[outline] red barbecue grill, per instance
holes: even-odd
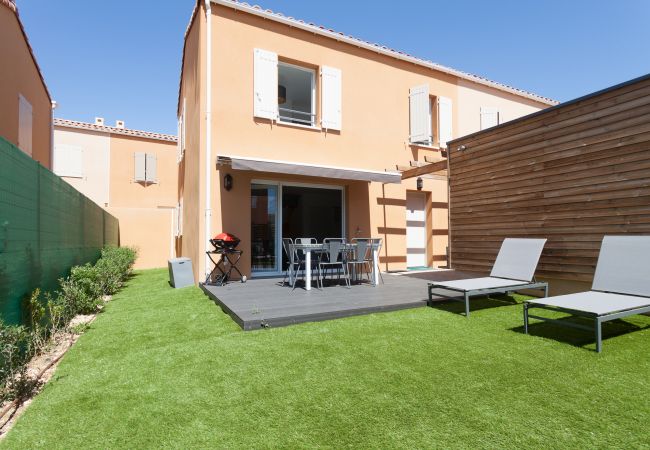
[[[214,268],[206,278],[205,285],[218,285],[222,286],[230,280],[233,270],[239,274],[241,282],[246,282],[246,276],[243,275],[237,266],[242,254],[242,250],[237,250],[237,247],[241,241],[238,237],[229,233],[220,233],[210,240],[215,250],[205,252],[214,264]],[[218,261],[215,261],[214,255],[220,255]]]

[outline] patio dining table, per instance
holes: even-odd
[[[294,251],[299,250],[303,252],[305,256],[305,290],[311,290],[312,264],[312,253],[317,253],[325,251],[325,243],[296,243],[292,245]],[[379,276],[379,269],[378,252],[381,244],[377,242],[368,243],[368,247],[371,249],[372,255],[372,272],[371,283],[374,287],[378,284]],[[346,243],[344,245],[345,251],[351,252],[355,251],[357,247],[357,243]],[[290,272],[289,277],[292,285],[294,274]]]

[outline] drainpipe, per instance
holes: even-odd
[[[206,112],[205,116],[206,122],[206,148],[205,152],[206,156],[205,187],[205,233],[204,252],[210,251],[211,228],[211,171],[212,167],[211,144],[212,139],[211,120],[212,92],[212,51],[211,53],[212,43],[211,6],[212,0],[204,0],[206,11],[206,81],[207,85],[206,94]],[[210,272],[209,267],[211,262],[206,252],[205,254],[205,276]]]

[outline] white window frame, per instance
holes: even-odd
[[[277,123],[288,125],[293,125],[313,128],[316,127],[316,110],[317,112],[316,103],[316,69],[312,69],[306,67],[288,63],[282,61],[278,61],[278,87],[279,85],[279,72],[281,66],[294,68],[311,74],[311,125],[299,123],[297,124],[287,120],[282,120],[280,110],[281,106],[278,104],[278,116]]]

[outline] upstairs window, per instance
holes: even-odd
[[[32,144],[33,122],[33,115],[32,106],[28,100],[21,94],[19,94],[19,118],[18,141],[18,147],[30,156],[32,155]]]
[[[152,183],[157,183],[157,159],[155,154],[140,152],[134,152],[134,181],[147,184]]]
[[[499,111],[496,107],[480,107],[480,126],[481,130],[487,129],[497,125],[501,123]]]
[[[410,127],[409,142],[414,145],[435,146],[446,147],[446,143],[452,139],[452,105],[450,99],[442,96],[438,97],[429,95],[429,89],[428,85],[422,85],[410,89],[409,100]]]
[[[316,120],[315,70],[282,62],[278,62],[278,113],[279,121],[289,123],[310,126],[315,126]]]

